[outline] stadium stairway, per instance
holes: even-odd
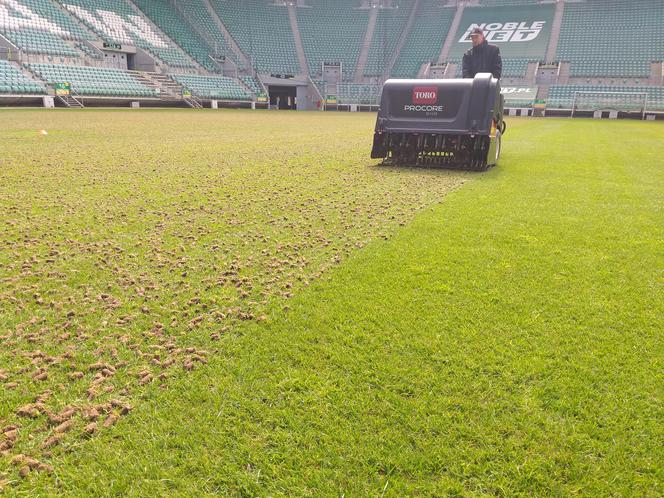
[[[250,92],[256,95],[262,92],[266,92],[266,90],[262,83],[258,77],[250,76],[251,75],[246,75],[239,78],[239,79],[244,86],[250,90]]]
[[[421,8],[422,0],[415,0],[408,19],[392,54],[383,71],[382,80],[387,80],[392,72],[394,67],[402,52],[404,46],[411,35],[415,20]]]
[[[133,71],[127,71],[131,74],[146,86],[156,91],[156,92],[161,100],[181,100],[183,87],[165,74],[160,73]]]
[[[460,3],[456,8],[453,18],[443,45],[439,54],[438,59],[438,63],[442,63],[448,59],[450,49],[453,45],[455,40],[455,36],[460,25],[461,20],[465,7],[465,3]]]
[[[414,1],[409,2],[404,2],[397,6],[394,5],[390,8],[378,9],[376,25],[370,45],[368,56],[363,72],[364,82],[377,83],[384,72],[384,68],[388,63],[394,53],[407,24],[414,7]]]
[[[309,75],[309,67],[307,61],[297,20],[296,7],[291,3],[287,5],[290,24],[294,39],[299,63],[301,69],[308,78]]]
[[[209,62],[213,62],[215,66],[214,72],[223,72],[223,67],[230,65],[233,71],[237,70],[233,55],[228,47],[226,38],[219,26],[218,20],[212,11],[208,9],[209,5],[205,0],[188,0],[173,3],[175,9],[179,14],[182,23],[188,26],[206,41],[207,45],[210,47],[207,56]]]
[[[57,95],[57,98],[62,102],[65,107],[70,108],[83,108],[84,104],[73,95]]]
[[[555,61],[562,27],[562,23],[564,14],[565,2],[557,2],[553,21],[551,33],[545,59],[548,64]]]
[[[228,46],[234,55],[235,60],[239,63],[240,69],[251,70],[251,63],[249,58],[242,50],[229,31],[209,0],[203,0],[207,11],[223,35]]]
[[[356,83],[362,83],[364,79],[363,77],[374,35],[378,17],[379,9],[369,9],[369,15],[368,22],[363,43],[358,59],[353,80]]]

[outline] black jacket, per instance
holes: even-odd
[[[472,48],[465,52],[462,62],[462,78],[472,78],[478,73],[492,73],[495,78],[500,79],[502,74],[502,60],[499,48],[494,45],[489,45],[486,40],[481,45]]]

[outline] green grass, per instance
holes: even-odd
[[[21,437],[12,451],[33,455],[53,466],[53,472],[32,472],[23,480],[8,466],[7,491],[25,495],[348,495],[662,495],[664,461],[662,251],[664,159],[655,146],[664,133],[659,123],[570,120],[511,120],[501,165],[485,174],[467,176],[438,171],[379,168],[366,158],[373,116],[260,113],[15,113],[0,148],[0,210],[9,224],[2,227],[2,257],[5,342],[0,361],[21,385],[0,392],[10,402],[0,404],[0,420],[21,421]],[[135,409],[91,439],[79,437],[84,422],[76,414],[76,426],[46,457],[38,446],[50,433],[43,414],[29,422],[12,411],[46,387],[30,379],[22,353],[39,349],[57,357],[68,345],[76,356],[49,366],[50,402],[85,406],[92,373],[57,390],[66,373],[97,360],[94,351],[105,345],[103,361],[128,361],[107,382],[116,389],[98,399],[119,396]],[[166,380],[137,385],[135,371],[162,372],[149,355],[169,342],[207,352],[191,373],[181,367],[194,353],[179,352]],[[110,295],[122,297],[120,307],[93,311],[85,298],[103,291],[111,283]],[[68,319],[84,330],[79,340],[54,341],[50,330]],[[228,274],[224,283],[206,284],[230,268],[253,283],[242,298]],[[41,257],[58,240],[53,280],[28,258]],[[61,132],[43,137],[32,134],[46,119]],[[36,292],[57,303],[45,310],[34,302]],[[158,288],[137,299],[134,291],[152,281]],[[165,339],[148,324],[164,321]],[[134,316],[127,324],[116,321],[126,313]],[[205,315],[201,323],[188,324],[199,313]],[[239,312],[262,320],[239,320]],[[126,277],[140,281],[123,287]]]

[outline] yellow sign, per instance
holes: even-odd
[[[56,95],[70,95],[71,93],[71,84],[69,83],[55,83],[54,86],[55,91]]]

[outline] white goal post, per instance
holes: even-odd
[[[604,111],[608,110],[630,112],[640,112],[643,118],[647,109],[648,101],[648,94],[644,92],[584,91],[575,91],[572,108],[572,117],[576,111]]]

